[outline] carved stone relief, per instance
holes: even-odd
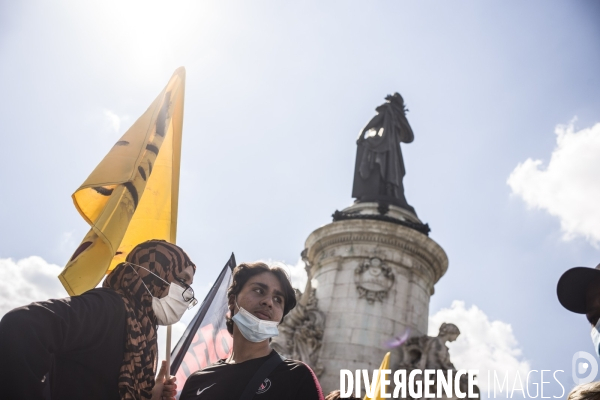
[[[376,301],[382,302],[395,282],[395,276],[391,267],[387,266],[377,256],[364,261],[360,266],[355,269],[354,277],[356,288],[359,294],[359,298],[365,298],[371,305]]]
[[[273,338],[271,342],[271,347],[287,358],[303,361],[311,367],[317,376],[321,375],[324,369],[318,358],[322,343],[325,326],[325,313],[319,310],[316,294],[316,289],[312,287],[312,276],[310,272],[310,264],[305,257],[305,251],[302,254],[305,264],[308,277],[308,281],[304,293],[295,288],[297,304],[295,308],[287,315],[279,326],[279,336]]]
[[[426,369],[450,371],[456,372],[456,368],[451,362],[448,348],[446,342],[453,342],[460,335],[460,331],[456,325],[449,323],[444,323],[440,326],[438,336],[432,337],[425,335],[410,338],[404,343],[391,351],[390,366],[392,370],[406,370],[408,376],[412,370],[418,369],[422,371]],[[466,375],[462,375],[460,381],[460,387],[462,392],[466,392],[468,383]],[[438,392],[435,381],[430,390],[433,393]],[[479,394],[479,388],[475,385],[475,392]]]

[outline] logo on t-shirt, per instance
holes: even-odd
[[[268,378],[264,380],[264,381],[260,386],[256,394],[261,394],[267,391],[268,391],[271,386],[271,382]]]
[[[213,383],[213,384],[207,387],[206,387],[203,389],[202,390],[200,389],[197,390],[197,394],[196,395],[198,396],[203,392],[216,384],[217,383]]]

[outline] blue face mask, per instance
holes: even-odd
[[[595,350],[598,356],[600,357],[600,319],[599,319],[595,326],[592,328],[591,335]]]
[[[236,324],[241,333],[248,341],[257,343],[278,335],[278,322],[262,320],[252,314],[243,308],[239,307],[236,300],[236,305],[239,310],[232,318],[232,319]]]

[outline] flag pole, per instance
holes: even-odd
[[[170,372],[170,368],[171,362],[170,357],[171,359],[171,341],[172,325],[168,325],[167,327],[166,348],[166,353],[167,373],[167,379],[171,378]]]

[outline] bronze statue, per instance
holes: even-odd
[[[376,108],[377,114],[361,131],[357,141],[357,152],[352,197],[356,198],[356,202],[378,202],[396,205],[416,214],[414,208],[409,205],[406,200],[402,181],[405,174],[405,169],[400,146],[400,142],[409,143],[413,141],[414,135],[405,115],[407,110],[401,95],[396,93],[386,97],[387,102]]]

